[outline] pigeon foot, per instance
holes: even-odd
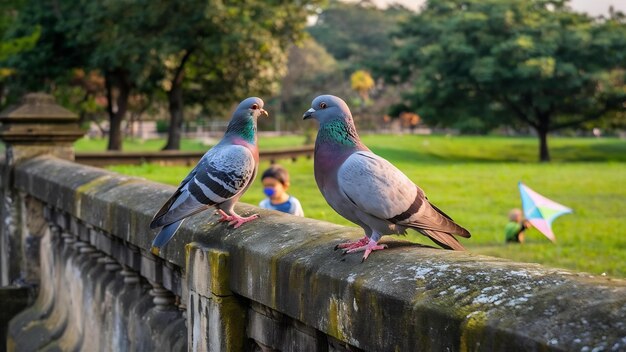
[[[238,228],[245,223],[246,223],[258,218],[259,216],[258,214],[254,214],[250,216],[246,217],[242,217],[236,214],[232,215],[230,215],[226,214],[223,210],[219,209],[218,208],[218,212],[221,216],[221,218],[217,221],[224,222],[228,222],[234,229]]]
[[[362,261],[363,262],[366,260],[373,251],[386,249],[388,245],[378,245],[376,241],[371,241],[371,239],[368,243],[362,246],[355,248],[347,250],[346,253],[352,253],[356,252],[365,251]]]
[[[335,246],[334,250],[341,249],[350,250],[356,248],[366,245],[370,241],[368,237],[364,235],[364,237],[360,239],[357,241],[351,241],[339,244]]]

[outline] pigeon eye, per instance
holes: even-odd
[[[259,108],[258,104],[253,104],[251,107],[251,109],[255,110],[259,109]]]
[[[321,103],[320,104],[320,108],[323,109],[327,108],[327,104],[323,102]]]

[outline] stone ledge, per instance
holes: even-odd
[[[240,204],[236,209],[243,214],[260,213],[260,219],[235,230],[218,223],[216,215],[206,212],[189,219],[161,254],[163,259],[184,269],[186,260],[185,244],[194,242],[230,253],[230,288],[233,292],[302,322],[344,342],[365,350],[487,350],[496,351],[626,349],[626,281],[618,280],[476,255],[469,252],[452,252],[396,241],[388,242],[390,249],[378,252],[361,265],[359,255],[344,255],[331,249],[338,243],[362,235],[357,229],[271,212]],[[16,187],[84,221],[147,251],[156,232],[147,228],[152,216],[175,188],[43,156],[16,167]]]

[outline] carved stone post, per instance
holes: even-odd
[[[34,233],[26,226],[36,214],[30,214],[22,196],[13,187],[13,170],[16,165],[40,155],[50,155],[70,160],[74,159],[73,143],[84,135],[78,124],[78,118],[75,114],[56,104],[52,95],[40,93],[32,93],[24,96],[21,104],[0,112],[0,139],[5,145],[5,157],[0,174],[1,189],[0,216],[3,225],[0,229],[0,287],[16,283],[37,284],[37,282],[24,282],[32,279],[38,271],[38,258],[25,258],[34,252],[38,254],[37,250],[33,251],[33,244],[38,242],[43,233]],[[23,268],[24,264],[32,267]]]
[[[245,324],[246,308],[230,289],[229,253],[221,250],[202,247],[196,243],[189,243],[186,248],[188,254],[186,266],[186,277],[188,290],[187,313],[189,351],[225,351],[232,352],[245,350]],[[207,271],[211,275],[206,275]]]

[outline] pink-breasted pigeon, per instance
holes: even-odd
[[[417,230],[445,249],[464,250],[464,248],[453,235],[469,238],[471,233],[457,224],[447,215],[428,201],[423,191],[403,173],[385,159],[371,152],[361,141],[358,135],[348,106],[342,99],[331,95],[321,95],[313,100],[311,109],[304,113],[303,119],[314,118],[319,122],[319,129],[315,143],[314,166],[315,179],[321,192],[330,206],[343,217],[364,228],[365,236],[358,241],[340,244],[336,248],[343,248],[348,253],[364,251],[364,261],[372,251],[386,249],[386,246],[377,244],[381,236],[391,234],[405,234],[408,227]]]
[[[197,165],[181,183],[176,191],[166,202],[155,215],[149,228],[163,227],[152,242],[152,252],[158,254],[163,246],[173,237],[185,218],[214,206],[221,215],[220,221],[226,221],[235,228],[258,217],[257,213],[248,217],[242,217],[235,213],[234,205],[252,183],[257,173],[259,158],[257,143],[257,118],[262,115],[267,116],[267,112],[263,109],[264,103],[260,98],[251,97],[242,101],[235,110],[222,140],[216,145],[206,152]]]

